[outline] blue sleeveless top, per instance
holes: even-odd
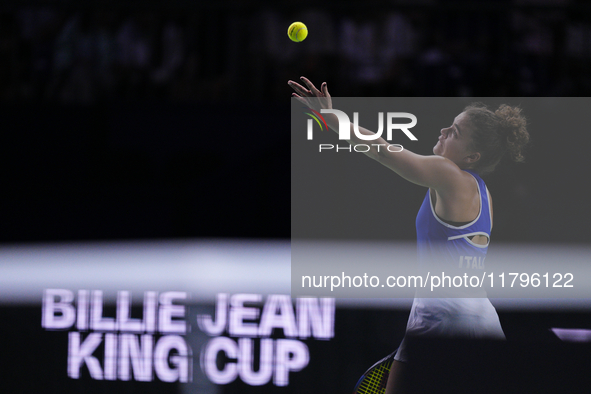
[[[418,259],[420,269],[428,270],[433,274],[442,276],[446,275],[453,276],[461,271],[479,276],[485,273],[484,260],[489,246],[476,244],[469,239],[475,235],[485,235],[490,241],[491,223],[489,200],[486,186],[482,179],[475,172],[464,170],[472,175],[477,183],[480,197],[480,209],[476,218],[467,224],[456,226],[446,223],[437,216],[428,191],[416,219]],[[410,313],[405,334],[415,336],[483,338],[504,339],[504,335],[498,316],[494,307],[486,296],[485,289],[476,288],[452,287],[440,291],[437,298],[427,289],[418,288]],[[406,339],[403,340],[394,358],[399,361],[409,362],[410,356]]]
[[[416,218],[418,261],[421,268],[428,269],[434,264],[444,269],[485,270],[484,260],[488,249],[488,245],[480,245],[471,241],[470,237],[477,235],[485,235],[490,241],[491,225],[490,207],[486,185],[477,173],[469,170],[464,170],[472,175],[478,184],[478,191],[480,195],[480,210],[478,216],[472,222],[459,226],[454,226],[445,222],[436,215],[434,206],[432,203],[429,189]]]

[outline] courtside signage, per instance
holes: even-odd
[[[185,306],[179,303],[188,298],[187,292],[164,292],[159,294],[153,291],[144,292],[143,301],[143,319],[131,318],[131,291],[118,291],[115,317],[107,317],[103,316],[104,306],[102,290],[79,290],[77,296],[73,291],[66,289],[46,289],[43,296],[42,311],[42,327],[48,330],[68,330],[68,349],[67,376],[73,379],[79,379],[84,365],[93,380],[153,381],[155,377],[164,382],[189,382],[192,378],[192,352],[185,338],[190,327],[185,320]]]
[[[199,328],[208,335],[212,337],[202,350],[200,365],[209,380],[217,384],[228,384],[238,379],[249,385],[258,386],[272,382],[276,386],[287,386],[289,382],[289,374],[301,370],[307,366],[310,360],[310,354],[304,339],[330,340],[334,335],[334,324],[335,304],[333,298],[297,298],[294,309],[290,295],[269,295],[264,302],[262,294],[218,294],[215,315],[198,315],[197,320]],[[278,329],[282,331],[284,338],[277,338],[271,334]],[[254,359],[259,359],[259,367],[255,368]],[[221,354],[226,361],[219,363]]]
[[[89,375],[92,380],[123,381],[154,381],[187,383],[192,381],[195,361],[209,381],[215,384],[228,384],[238,380],[252,386],[271,384],[275,386],[288,386],[290,374],[303,370],[310,362],[310,353],[305,340],[328,340],[334,337],[335,298],[315,298],[311,297],[292,299],[290,295],[275,294],[269,295],[241,293],[236,294],[218,293],[213,314],[200,314],[194,319],[189,319],[188,309],[189,293],[180,291],[159,292],[153,291],[144,292],[141,317],[132,315],[132,291],[118,291],[114,316],[105,316],[105,305],[102,290],[45,289],[43,297],[42,308],[42,327],[47,330],[68,330],[68,356],[64,371],[70,379],[77,379]],[[197,329],[209,338],[194,357],[189,339],[192,328]]]

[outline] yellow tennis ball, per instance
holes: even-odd
[[[289,26],[288,31],[288,35],[291,40],[295,42],[300,42],[304,40],[307,36],[308,35],[308,31],[306,25],[301,22],[294,22]]]

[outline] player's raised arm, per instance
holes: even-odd
[[[369,149],[365,154],[389,168],[410,182],[444,192],[445,190],[457,188],[458,184],[467,181],[459,166],[452,161],[441,156],[433,155],[427,156],[419,155],[404,149],[389,150],[385,148],[390,144],[381,137],[374,140]],[[332,101],[326,83],[322,84],[320,90],[315,87],[313,83],[303,76],[301,79],[306,86],[289,80],[288,84],[296,91],[292,95],[305,105],[316,110],[327,109],[332,109]],[[337,133],[340,125],[335,114],[324,114],[327,125]],[[351,122],[351,137],[348,141],[351,145],[366,144],[367,141],[360,139],[353,130],[353,125]],[[366,135],[374,135],[375,133],[362,127],[358,127],[359,133]],[[471,160],[477,160],[478,156],[466,159],[466,165]]]

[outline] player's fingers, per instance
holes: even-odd
[[[312,93],[308,90],[299,84],[293,81],[288,81],[288,85],[298,93],[302,96],[304,96],[308,97],[312,96]]]
[[[323,82],[322,87],[322,91],[325,97],[329,98],[331,97],[328,91],[327,87],[327,83],[325,82]]]
[[[308,86],[308,87],[312,93],[316,96],[320,96],[321,94],[321,92],[315,87],[313,83],[303,76],[299,78]]]
[[[309,106],[309,105],[305,99],[295,93],[292,93],[292,97],[296,99],[303,104],[307,106]]]

